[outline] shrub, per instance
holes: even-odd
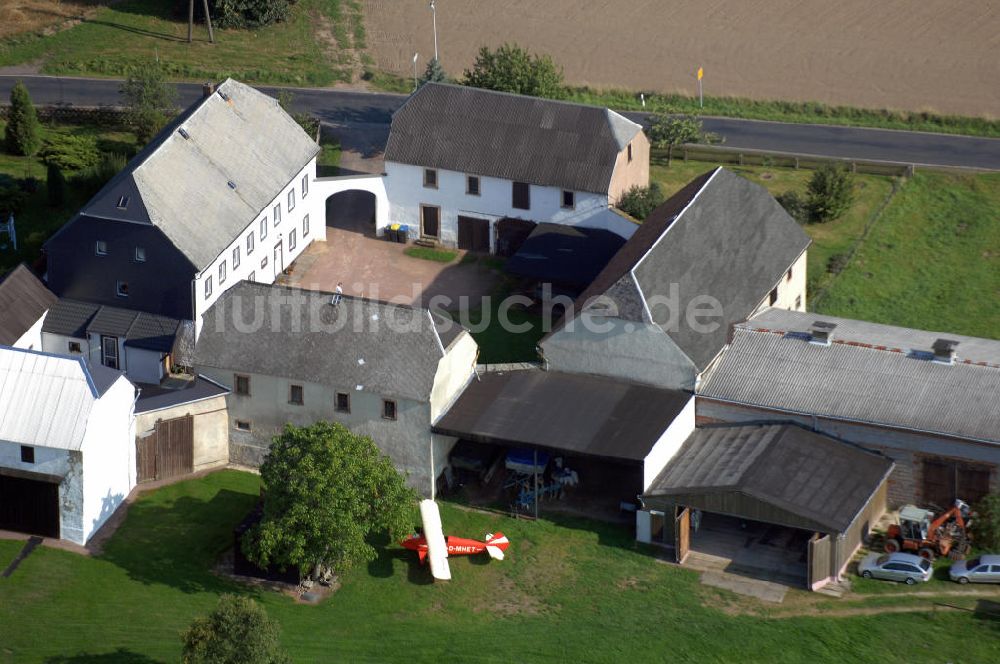
[[[55,208],[61,207],[66,202],[66,180],[61,169],[54,162],[47,164],[47,190],[49,205]]]
[[[852,174],[846,167],[828,164],[823,166],[814,173],[807,186],[807,202],[810,221],[822,223],[836,219],[843,215],[852,205],[854,198],[854,179]]]
[[[845,269],[849,260],[848,254],[844,253],[838,253],[830,256],[827,262],[827,272],[833,275],[837,275]]]
[[[16,184],[6,184],[0,183],[0,220],[5,222],[9,214],[18,214],[24,207],[28,199],[29,195]]]
[[[294,119],[311,138],[315,139],[320,126],[320,121],[312,115],[302,112],[297,113],[292,111],[292,106],[294,99],[294,94],[286,90],[281,90],[278,95],[278,100],[280,107]]]
[[[664,202],[664,196],[660,187],[656,182],[644,187],[635,184],[620,197],[616,205],[620,209],[636,219],[643,220],[657,207]]]
[[[270,25],[287,20],[289,16],[291,3],[287,0],[214,0],[213,15],[216,24],[222,28],[249,29]]]
[[[977,510],[978,515],[973,524],[976,545],[979,549],[996,551],[1000,548],[1000,494],[993,493],[987,496],[978,503]]]
[[[11,90],[10,97],[10,109],[8,115],[4,141],[5,148],[7,152],[14,155],[31,156],[37,152],[41,144],[39,133],[39,125],[36,112],[27,89],[23,82],[18,81]]]
[[[428,82],[445,82],[447,77],[437,58],[432,58],[428,63],[423,76],[420,80],[421,85]]]
[[[40,158],[48,165],[53,165],[64,171],[79,171],[90,168],[97,164],[101,157],[96,141],[92,136],[82,135],[64,135],[60,134],[46,140],[43,148],[39,154]]]
[[[139,142],[144,144],[153,138],[164,126],[175,109],[176,89],[167,81],[165,69],[158,63],[144,63],[131,70],[130,74],[120,89],[126,109],[127,122],[135,133]]]
[[[221,596],[217,606],[208,616],[196,619],[182,638],[184,642],[182,660],[186,664],[283,664],[290,661],[288,655],[280,648],[279,641],[280,630],[278,624],[268,616],[264,609],[250,598],[227,594]]]
[[[532,54],[514,44],[504,44],[493,51],[486,47],[481,48],[471,69],[464,72],[464,85],[505,92],[534,96],[556,98],[563,96],[563,72],[548,55]]]
[[[789,215],[797,221],[802,224],[808,223],[810,219],[809,209],[806,200],[795,191],[789,190],[777,196],[776,199]]]

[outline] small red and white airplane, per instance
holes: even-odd
[[[440,580],[451,580],[451,575],[447,557],[454,555],[474,555],[486,552],[492,559],[504,560],[504,551],[509,547],[509,540],[501,533],[487,534],[485,541],[481,541],[444,535],[438,505],[430,499],[421,501],[420,510],[423,523],[423,534],[411,536],[401,542],[403,547],[417,552],[421,563],[429,561],[433,578]]]

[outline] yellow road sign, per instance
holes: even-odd
[[[700,82],[703,78],[703,68],[701,67],[700,66],[697,72],[697,78]]]

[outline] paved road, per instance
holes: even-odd
[[[727,147],[857,159],[1000,170],[1000,139],[983,138],[927,133],[757,121],[726,118],[704,118],[704,129],[723,135]],[[385,125],[406,96],[396,94],[355,92],[323,89],[293,89],[295,108],[308,111],[327,123],[343,125]],[[117,104],[119,82],[115,80],[24,76],[35,103],[95,106]],[[186,105],[197,99],[202,89],[198,84],[178,84],[179,102]],[[6,99],[17,76],[0,76],[0,99]],[[261,87],[270,94],[277,94],[278,88]],[[641,121],[644,114],[628,113],[634,119]]]

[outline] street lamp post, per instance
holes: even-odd
[[[419,54],[415,52],[412,60],[413,64],[414,92],[418,88],[417,75],[417,62]]]
[[[429,5],[432,12],[433,31],[434,39],[434,56],[435,60],[438,60],[438,41],[436,27],[436,13],[435,0],[431,0]]]

